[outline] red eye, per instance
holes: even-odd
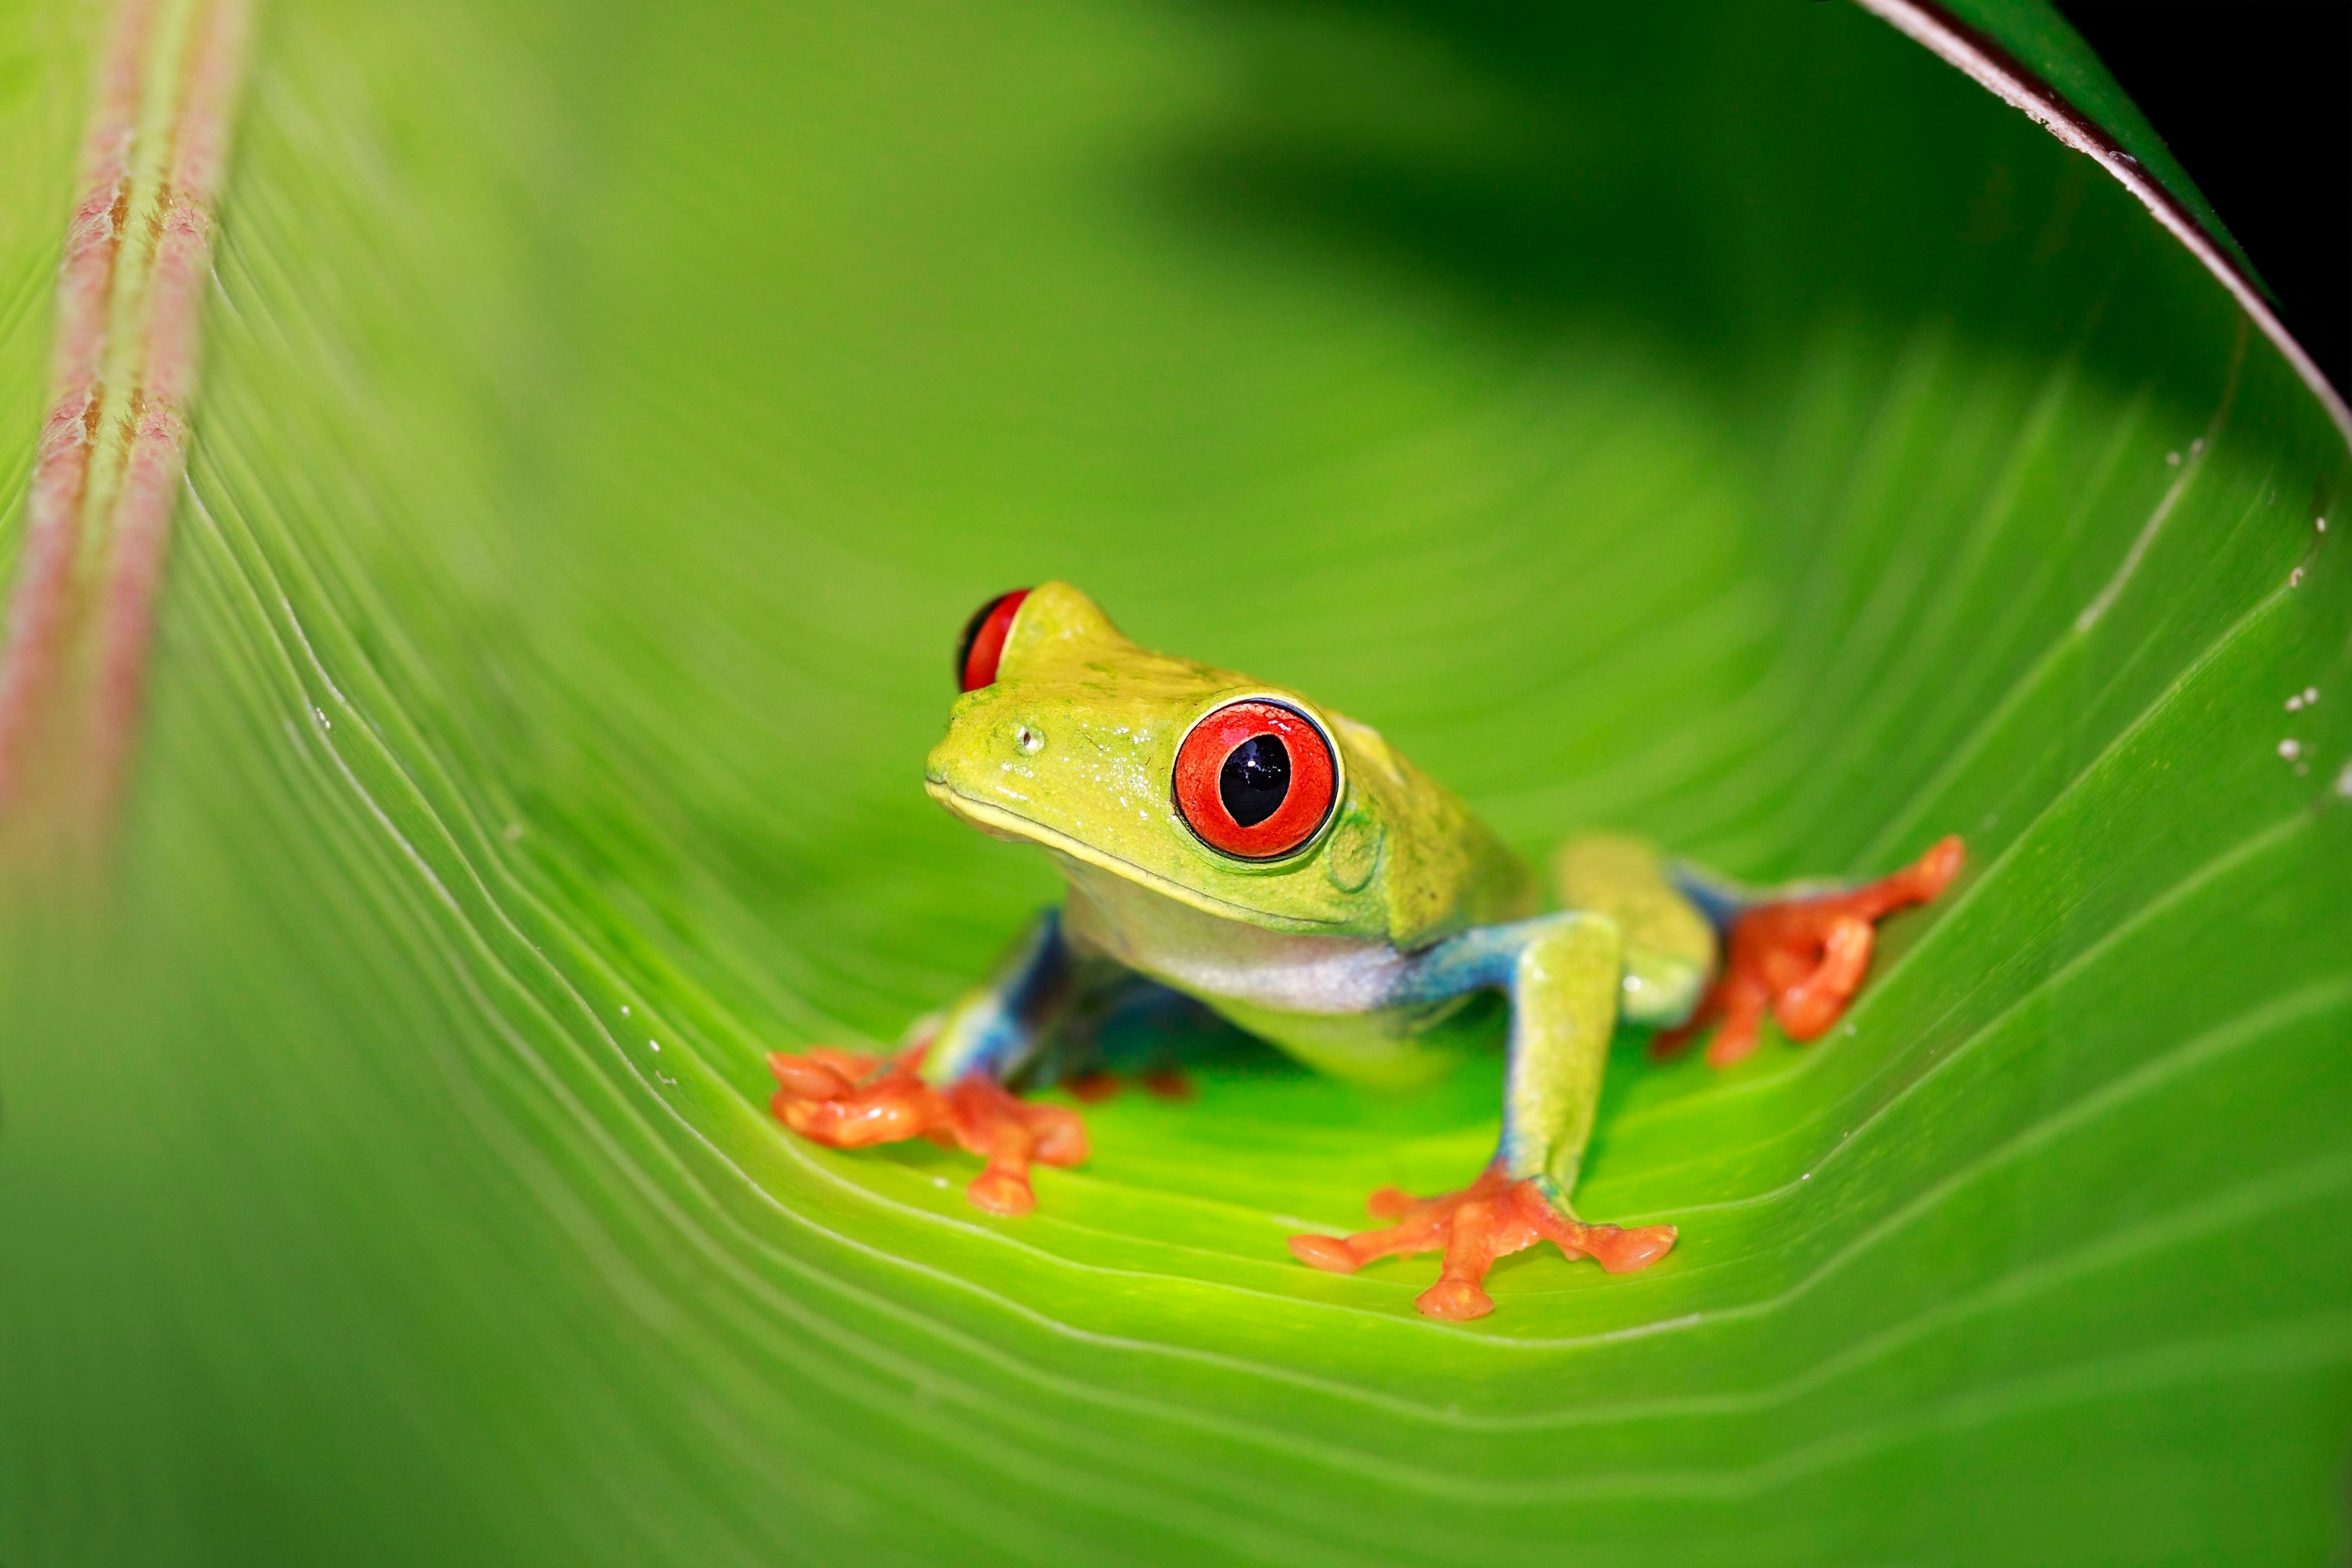
[[[1311,839],[1330,813],[1335,799],[1337,767],[1328,741],[1315,723],[1295,710],[1271,701],[1244,700],[1219,709],[1194,725],[1180,747],[1173,775],[1175,801],[1188,826],[1206,844],[1223,854],[1247,859],[1270,859],[1288,854]]]
[[[1013,620],[1029,589],[1008,591],[983,605],[968,622],[959,643],[956,664],[961,690],[967,693],[994,683],[1002,654]]]

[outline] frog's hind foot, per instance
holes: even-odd
[[[1534,1179],[1511,1180],[1498,1163],[1464,1190],[1420,1200],[1392,1187],[1378,1190],[1367,1201],[1370,1213],[1395,1222],[1382,1228],[1342,1237],[1302,1234],[1289,1238],[1290,1249],[1301,1261],[1330,1272],[1349,1273],[1381,1257],[1443,1249],[1444,1256],[1439,1280],[1417,1298],[1416,1306],[1426,1316],[1456,1320],[1476,1319],[1494,1310],[1482,1282],[1493,1262],[1549,1237],[1571,1259],[1591,1256],[1610,1273],[1629,1273],[1646,1267],[1672,1249],[1677,1234],[1674,1226],[1622,1227],[1612,1225],[1589,1225],[1561,1215]]]
[[[1652,1054],[1663,1057],[1681,1048],[1710,1025],[1717,1025],[1705,1058],[1712,1067],[1728,1067],[1753,1052],[1762,1020],[1769,1011],[1792,1041],[1809,1041],[1826,1032],[1840,1017],[1862,984],[1873,952],[1875,921],[1906,906],[1928,902],[1941,894],[1962,867],[1965,847],[1958,835],[1943,838],[1909,867],[1865,886],[1843,893],[1759,903],[1740,912],[1730,926],[1722,972],[1688,1023],[1654,1037]]]
[[[794,1131],[830,1147],[852,1149],[921,1137],[982,1156],[987,1165],[966,1189],[973,1205],[1001,1216],[1028,1213],[1036,1204],[1028,1172],[1033,1163],[1074,1166],[1087,1158],[1087,1140],[1078,1115],[1062,1107],[1024,1103],[986,1074],[972,1073],[940,1090],[925,1082],[914,1069],[922,1047],[886,1059],[818,1045],[799,1054],[773,1053],[768,1061],[781,1086],[771,1104],[774,1114]]]

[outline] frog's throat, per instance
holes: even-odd
[[[950,812],[983,828],[992,828],[1126,878],[1212,915],[1278,930],[1318,931],[1343,929],[1346,922],[1274,914],[1195,889],[993,804],[974,798],[940,781],[926,780],[926,792]]]

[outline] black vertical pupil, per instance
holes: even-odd
[[[1243,827],[1255,826],[1272,816],[1283,805],[1290,785],[1290,762],[1284,742],[1276,735],[1263,734],[1245,740],[1226,757],[1220,773],[1219,787],[1222,802],[1235,822]]]

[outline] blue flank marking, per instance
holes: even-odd
[[[1668,868],[1669,879],[1676,889],[1698,907],[1720,937],[1725,936],[1740,914],[1759,904],[1845,893],[1864,885],[1865,879],[1809,879],[1764,889],[1743,884],[1687,861],[1676,859]]]
[[[1674,887],[1699,909],[1719,936],[1726,935],[1741,912],[1764,900],[1759,892],[1679,858],[1669,865],[1668,877]]]

